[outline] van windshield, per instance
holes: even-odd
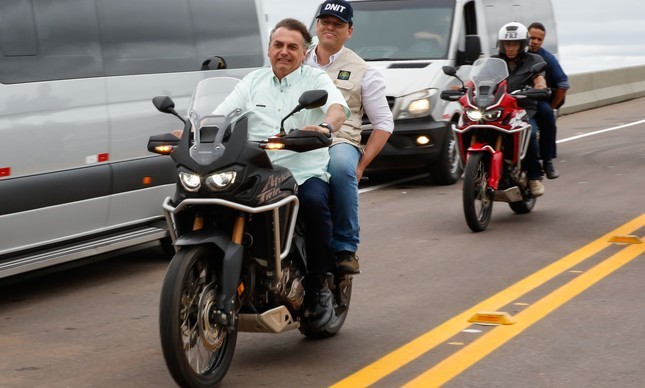
[[[440,0],[431,2],[426,0],[404,0],[400,1],[375,1],[353,2],[354,14],[354,31],[352,37],[346,42],[346,46],[353,50],[366,61],[375,60],[411,60],[440,59],[447,58],[450,34],[455,6],[455,1]]]

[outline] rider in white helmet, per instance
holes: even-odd
[[[525,81],[533,65],[540,62],[544,62],[540,56],[527,51],[529,39],[528,30],[523,24],[516,22],[506,23],[499,31],[497,44],[498,54],[492,56],[504,59],[507,63],[509,74],[507,81],[507,90],[510,92],[521,89],[526,86],[531,86],[538,89],[543,89],[547,87],[544,73],[539,74],[530,79]],[[539,147],[537,139],[537,125],[533,117],[537,108],[537,101],[526,98],[518,100],[518,105],[524,108],[529,115],[532,128],[531,139],[524,162],[527,172],[531,194],[535,197],[543,195],[544,187],[541,182],[543,174],[539,159]]]

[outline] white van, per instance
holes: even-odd
[[[203,78],[222,75],[240,78],[253,69],[266,65],[267,30],[260,0],[153,0],[3,0],[0,15],[0,188],[0,278],[105,252],[165,238],[167,234],[161,206],[163,199],[174,192],[175,172],[171,159],[148,154],[146,147],[149,136],[166,131],[176,125],[172,118],[157,111],[150,101],[156,95],[171,95],[180,113],[184,113],[195,85]]]
[[[386,79],[386,95],[395,119],[395,129],[387,144],[371,165],[371,169],[411,167],[427,167],[435,184],[454,184],[459,178],[461,173],[450,125],[457,122],[459,115],[458,104],[440,100],[440,91],[457,81],[442,72],[442,66],[449,65],[457,67],[459,76],[467,80],[470,66],[480,55],[486,56],[496,52],[497,31],[506,23],[517,20],[527,26],[534,21],[544,23],[547,33],[544,48],[557,55],[557,36],[553,10],[550,0],[356,0],[351,2],[354,12],[354,33],[345,45],[382,72]],[[366,121],[362,137],[365,144],[370,134],[370,126]]]

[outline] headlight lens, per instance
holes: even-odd
[[[182,185],[187,191],[191,192],[195,192],[199,190],[201,183],[199,175],[193,173],[183,172],[179,172],[179,179]]]
[[[485,111],[483,115],[483,119],[486,121],[494,121],[498,120],[502,116],[503,110],[502,108],[495,108],[497,109],[493,109]]]
[[[395,119],[407,119],[428,116],[431,112],[433,98],[436,98],[437,90],[433,89],[428,89],[405,96],[401,97],[400,109],[396,115]]]
[[[233,183],[234,183],[236,176],[236,171],[226,171],[211,175],[206,178],[205,182],[208,188],[214,191],[222,190]]]
[[[411,102],[408,107],[408,111],[414,116],[417,116],[426,112],[430,109],[430,103],[428,99],[424,98],[425,99],[416,100]]]
[[[466,109],[466,115],[470,121],[474,121],[478,122],[482,117],[482,112],[476,109]]]

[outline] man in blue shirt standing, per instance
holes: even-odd
[[[530,40],[529,45],[529,51],[541,56],[547,64],[545,71],[545,77],[547,82],[547,86],[551,88],[552,96],[550,101],[539,101],[537,111],[534,117],[538,125],[540,133],[539,146],[540,144],[540,154],[542,161],[544,171],[548,179],[555,179],[559,177],[559,173],[553,164],[552,159],[556,158],[556,120],[554,112],[557,109],[564,103],[566,92],[569,87],[568,78],[555,56],[542,47],[546,33],[544,25],[538,22],[533,22],[528,28]]]

